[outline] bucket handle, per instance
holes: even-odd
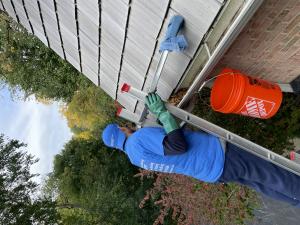
[[[230,74],[231,75],[238,74],[238,73],[231,71],[233,72],[227,72],[220,74],[217,75],[203,82],[201,86],[199,87],[198,91],[195,92],[195,94],[200,92],[206,84],[215,79],[216,79],[216,78],[221,76]]]

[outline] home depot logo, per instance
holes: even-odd
[[[241,114],[248,116],[260,118],[264,118],[268,116],[273,109],[275,104],[276,103],[272,102],[256,98],[248,96],[245,104],[241,110]]]

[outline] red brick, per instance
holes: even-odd
[[[300,7],[300,0],[269,0],[264,2],[251,21],[245,28],[241,35],[236,40],[219,64],[239,69],[246,73],[263,77],[270,80],[275,80],[288,82],[300,74]]]
[[[293,57],[298,51],[299,53],[300,46],[300,42],[298,41],[293,47],[293,48],[286,52],[285,55],[286,58],[291,59],[291,57]]]
[[[300,9],[299,7],[294,8],[294,7],[290,9],[289,8],[289,13],[287,14],[283,20],[283,22],[290,22],[293,18],[299,14]],[[298,11],[297,9],[298,8]]]
[[[281,0],[270,0],[268,1],[264,1],[263,5],[261,6],[264,7],[269,7],[274,8],[277,3],[278,2]]]
[[[291,30],[296,26],[300,24],[300,14],[298,14],[289,24],[286,28],[287,31],[290,31]]]
[[[294,29],[288,33],[287,37],[284,39],[284,42],[288,42],[290,40],[295,36],[298,34],[300,34],[300,22],[299,25],[294,27]]]
[[[293,9],[294,12],[294,8],[298,6],[297,5],[299,2],[299,0],[289,0],[289,3],[286,7],[286,9]]]
[[[299,42],[300,36],[294,36],[286,45],[281,51],[287,52],[287,51],[297,43],[298,40]]]

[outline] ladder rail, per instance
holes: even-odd
[[[184,21],[183,17],[179,15],[174,15],[169,22],[166,33],[164,39],[160,44],[159,52],[161,53],[159,61],[157,65],[155,73],[150,86],[149,92],[153,92],[156,91],[157,86],[163,70],[165,63],[166,63],[169,52],[176,51],[180,51],[184,50],[187,46],[187,43],[183,35],[178,36],[178,32],[179,32],[184,22]],[[140,116],[139,121],[141,124],[145,119],[145,117],[147,113],[147,109],[144,107]]]
[[[166,102],[166,107],[169,111],[172,114],[176,117],[204,131],[218,137],[231,143],[253,154],[285,169],[299,176],[300,176],[300,165],[266,148],[248,140],[236,134],[218,126],[212,123],[194,115]],[[137,89],[133,87],[129,86],[125,93],[132,97],[137,99],[142,102],[145,102],[146,93]]]
[[[157,86],[161,75],[162,73],[162,71],[167,59],[169,51],[166,50],[161,53],[160,58],[158,64],[156,68],[155,74],[150,86],[149,92],[153,92],[156,91]],[[143,122],[147,113],[147,110],[145,106],[142,111],[141,115],[139,119],[139,123]]]

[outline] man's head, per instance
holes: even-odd
[[[120,131],[123,131],[125,133],[126,137],[129,137],[134,131],[131,129],[127,127],[120,127],[118,128],[122,130]]]
[[[106,126],[107,127],[103,130],[102,137],[103,141],[105,145],[112,148],[116,148],[120,150],[124,151],[124,145],[126,138],[127,137],[131,135],[133,131],[129,128],[125,127],[120,127],[116,124],[110,124]]]

